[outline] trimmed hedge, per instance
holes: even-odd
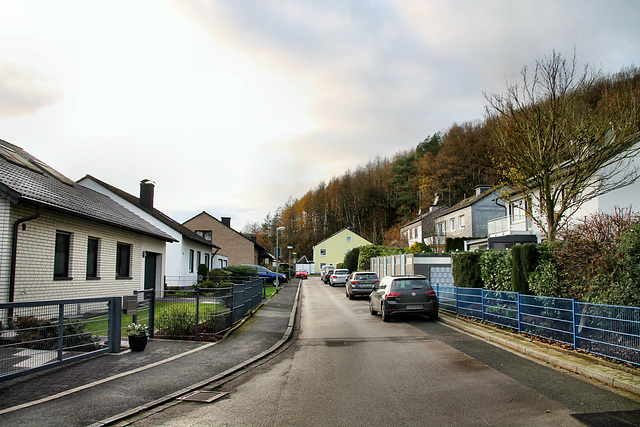
[[[460,253],[452,253],[452,270],[455,286],[462,287],[480,288],[483,287],[483,283],[481,273],[480,258],[482,254],[481,252],[464,252]]]

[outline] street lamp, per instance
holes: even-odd
[[[277,290],[279,286],[279,260],[280,256],[279,249],[279,231],[286,229],[284,228],[286,227],[282,226],[276,229],[276,272],[275,285]]]

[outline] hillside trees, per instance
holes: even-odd
[[[505,95],[485,95],[489,103],[488,112],[494,138],[501,155],[499,170],[505,183],[516,193],[534,201],[540,212],[534,212],[531,218],[545,234],[549,241],[554,240],[559,229],[569,216],[586,202],[598,196],[630,184],[638,178],[638,166],[632,162],[640,150],[638,139],[640,127],[640,74],[637,68],[632,68],[612,78],[603,76],[587,67],[581,72],[577,70],[576,59],[567,60],[554,51],[551,56],[537,60],[533,70],[522,68],[522,84],[510,84]]]

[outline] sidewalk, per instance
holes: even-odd
[[[225,339],[215,343],[183,341],[150,340],[145,351],[102,355],[94,358],[0,383],[0,425],[34,425],[45,426],[102,424],[106,421],[114,421],[122,414],[135,412],[161,403],[187,393],[225,376],[268,354],[287,340],[292,332],[299,288],[299,280],[292,280],[261,308]]]
[[[516,333],[509,332],[461,317],[456,317],[448,313],[441,313],[440,321],[449,326],[473,335],[490,343],[539,361],[546,363],[554,367],[563,369],[603,383],[607,385],[633,394],[640,397],[640,368],[632,368],[618,363],[610,362],[592,355],[544,343],[525,336],[521,336]]]

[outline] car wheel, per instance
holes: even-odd
[[[373,305],[371,299],[369,302],[369,310],[371,315],[377,315],[377,311],[373,309]]]
[[[351,294],[347,292],[347,298],[348,296],[349,300],[353,300],[354,298],[353,294]]]
[[[383,322],[389,322],[390,320],[390,316],[388,310],[385,309],[384,304],[383,302],[381,305],[381,314]]]

